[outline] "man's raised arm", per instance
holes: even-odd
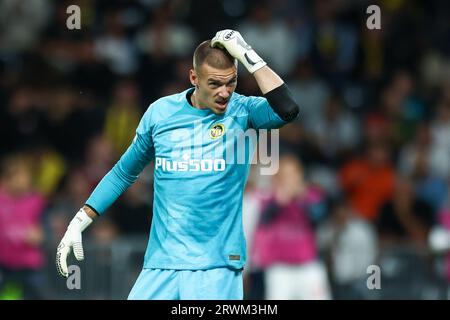
[[[266,62],[259,56],[251,46],[247,44],[239,32],[227,29],[217,32],[215,36],[211,41],[211,45],[225,49],[235,58],[243,64],[246,68],[254,77],[261,91],[268,101],[270,105],[282,120],[287,121],[291,121],[295,119],[299,112],[299,108],[292,96],[287,86],[284,82],[272,69],[268,67]]]

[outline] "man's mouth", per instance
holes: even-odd
[[[226,107],[229,101],[227,100],[217,100],[219,101],[215,101],[216,105],[221,109],[224,110]]]

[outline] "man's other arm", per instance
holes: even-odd
[[[57,248],[56,259],[56,264],[59,274],[64,277],[68,277],[67,258],[71,251],[79,262],[84,260],[84,252],[82,244],[82,233],[93,221],[97,216],[105,212],[108,207],[133,183],[134,183],[144,168],[154,157],[154,150],[151,132],[152,128],[152,123],[150,120],[150,107],[139,124],[135,138],[127,150],[111,170],[104,176],[82,208],[77,212],[75,216],[71,221],[64,235]]]

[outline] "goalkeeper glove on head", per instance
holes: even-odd
[[[247,44],[239,32],[234,30],[226,29],[217,32],[215,36],[211,41],[211,47],[218,47],[227,50],[231,55],[242,63],[252,75],[256,71],[268,64],[252,49],[252,47]]]

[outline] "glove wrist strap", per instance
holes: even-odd
[[[242,62],[249,72],[253,74],[254,72],[267,65],[267,63],[252,49],[253,50],[246,51],[243,57],[241,62]]]
[[[89,217],[83,208],[81,208],[77,213],[75,216],[71,221],[67,229],[76,228],[81,232],[82,232],[92,223],[93,219]]]

